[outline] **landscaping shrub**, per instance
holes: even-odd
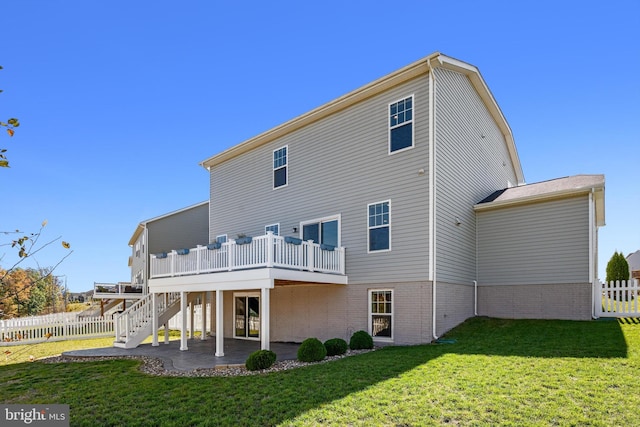
[[[324,348],[325,346],[327,352],[327,356],[340,355],[346,353],[348,347],[346,341],[340,338],[334,338],[327,340],[324,344]]]
[[[373,340],[371,336],[365,330],[356,331],[352,336],[350,340],[349,346],[352,350],[365,349],[373,349]]]
[[[304,362],[315,362],[323,360],[327,356],[327,351],[325,347],[321,341],[316,338],[308,338],[302,342],[298,350],[297,355],[298,360]]]
[[[273,351],[267,350],[259,350],[250,354],[245,363],[246,368],[251,371],[266,369],[270,367],[275,363],[276,359],[276,355]]]

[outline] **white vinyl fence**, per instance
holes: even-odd
[[[202,305],[194,305],[193,328],[194,331],[202,331]],[[169,320],[168,325],[169,329],[176,330],[180,330],[182,323],[182,315],[180,311],[176,315]],[[207,314],[206,325],[207,331],[212,331],[211,320],[212,313],[211,310],[211,305],[207,303]],[[187,329],[191,331],[191,316],[187,316]]]
[[[114,336],[113,319],[106,319],[100,316],[78,318],[77,313],[61,313],[52,315],[12,319],[0,321],[0,346],[16,345],[37,343],[47,341],[56,341]]]
[[[618,281],[606,283],[601,283],[601,290],[602,304],[595,304],[600,308],[599,317],[640,317],[640,303],[638,300],[640,288],[637,279],[632,279],[628,281]]]

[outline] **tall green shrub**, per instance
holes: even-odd
[[[629,281],[629,267],[628,263],[623,254],[616,251],[611,258],[608,263],[606,269],[606,282],[608,283],[612,281]]]

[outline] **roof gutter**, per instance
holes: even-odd
[[[399,70],[385,76],[319,107],[232,147],[203,161],[199,164],[208,170],[212,167],[261,145],[265,144],[304,127],[374,96],[382,92],[428,72],[430,60],[441,55],[438,51],[427,57],[406,66]]]
[[[436,52],[349,93],[306,113],[232,147],[203,161],[199,164],[207,170],[214,166],[304,127],[338,112],[412,79],[433,71],[433,62],[437,62],[436,66],[458,72],[468,77],[489,111],[504,137],[517,180],[519,185],[524,184],[524,176],[511,130],[505,118],[480,73],[477,67]]]
[[[585,194],[593,193],[597,190],[603,189],[603,187],[594,187],[590,186],[588,187],[584,187],[562,190],[554,192],[535,195],[501,201],[493,201],[493,202],[477,204],[473,207],[475,211],[482,211],[523,204],[550,200]]]

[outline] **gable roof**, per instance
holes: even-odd
[[[247,140],[203,161],[199,164],[207,169],[239,155],[297,130],[340,111],[389,89],[422,75],[428,74],[434,66],[452,70],[466,75],[483,101],[505,138],[511,161],[519,184],[524,183],[524,177],[521,165],[511,130],[504,116],[479,71],[475,66],[444,55],[436,52],[370,83],[306,113]]]
[[[596,223],[599,225],[604,225],[604,186],[605,180],[604,175],[600,174],[594,175],[578,175],[554,179],[537,183],[529,184],[498,190],[491,194],[474,206],[474,211],[481,211],[529,203],[575,196],[592,192],[594,193],[594,200],[596,204]]]
[[[149,219],[140,222],[137,227],[129,241],[128,245],[133,246],[136,242],[140,235],[143,231],[148,223],[156,221],[167,217],[172,216],[185,211],[209,204],[209,200],[192,205]]]

